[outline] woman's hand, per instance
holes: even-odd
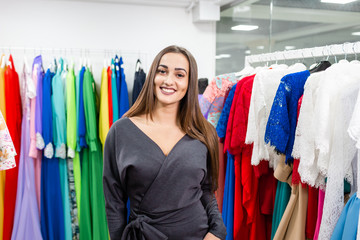
[[[208,232],[204,238],[203,240],[221,240],[221,239],[212,234],[213,233]]]

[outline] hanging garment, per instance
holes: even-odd
[[[259,179],[255,175],[254,169],[251,164],[251,159],[252,145],[246,145],[245,142],[248,122],[248,116],[253,84],[255,75],[245,78],[238,97],[237,99],[235,112],[233,118],[233,126],[231,144],[231,148],[241,152],[240,154],[235,155],[235,180],[234,231],[234,239],[242,239],[243,234],[248,236],[248,239],[266,239],[267,233],[266,231],[265,216],[260,213],[260,202],[258,190]],[[247,227],[244,234],[244,224]]]
[[[116,77],[115,66],[114,59],[112,59],[111,66],[111,87],[112,91],[111,94],[112,98],[113,116],[113,123],[119,119],[119,105],[118,107],[119,102],[118,97],[118,93]]]
[[[146,79],[146,75],[144,71],[140,66],[138,70],[135,71],[134,82],[133,86],[132,99],[132,104],[134,104],[138,97],[141,91]],[[141,62],[140,59],[138,59],[136,65],[136,67],[139,63],[141,66]]]
[[[72,237],[71,224],[71,220],[69,202],[69,189],[67,172],[66,151],[66,125],[65,106],[64,91],[63,86],[62,74],[64,67],[63,59],[59,59],[59,64],[56,75],[52,78],[52,98],[51,96],[53,119],[53,136],[55,148],[55,158],[58,158],[59,164],[60,178],[61,192],[63,205],[64,215],[65,240],[70,240]]]
[[[318,237],[320,229],[322,217],[323,212],[323,208],[325,195],[325,191],[324,191],[320,189],[319,188],[318,205],[317,219],[316,226],[314,235],[313,239],[316,240],[318,240]]]
[[[129,109],[129,101],[128,90],[126,81],[125,77],[124,68],[122,67],[123,63],[123,59],[124,58],[120,57],[120,63],[119,61],[120,66],[120,70],[121,82],[120,86],[121,86],[120,90],[119,107],[119,116],[122,117]]]
[[[226,240],[230,240],[234,239],[233,235],[234,217],[234,199],[235,179],[234,160],[234,156],[229,153],[227,155],[226,173],[224,191],[224,196],[222,210],[222,218],[226,228],[227,233],[226,238]]]
[[[78,126],[77,130],[78,130],[79,141],[78,145],[79,143],[80,148],[85,148],[87,147],[86,138],[85,140],[86,130],[85,120],[84,107],[84,100],[82,96],[83,96],[83,86],[84,74],[86,69],[87,68],[83,67],[82,68],[79,75],[79,112],[78,123],[77,127]]]
[[[108,80],[107,71],[105,67],[104,67],[102,71],[101,85],[100,96],[100,103],[99,124],[99,136],[102,146],[104,146],[106,137],[109,130],[109,112],[108,91]]]
[[[246,136],[246,143],[249,144],[253,143],[252,161],[252,165],[258,165],[262,159],[270,162],[270,167],[274,167],[276,170],[276,163],[278,159],[278,155],[274,152],[273,148],[266,144],[264,138],[267,123],[272,105],[279,85],[282,78],[286,75],[292,73],[306,70],[306,67],[302,64],[296,64],[289,67],[285,65],[280,65],[273,69],[268,69],[264,71],[260,71],[255,75],[249,111],[249,115],[248,126]]]
[[[80,119],[79,116],[80,112],[79,108],[80,104],[80,81],[81,69],[76,77],[76,85],[75,83],[76,91],[76,132],[76,148],[75,157],[73,163],[74,176],[76,195],[78,213],[78,217],[79,227],[80,225],[80,221],[81,193],[81,155],[80,153],[81,149],[80,144],[80,139],[78,133]]]
[[[66,132],[67,139],[68,153],[67,166],[69,187],[70,205],[71,219],[71,223],[72,235],[73,239],[79,239],[79,234],[78,211],[77,203],[78,201],[76,191],[76,179],[74,175],[79,174],[77,173],[74,174],[74,161],[76,165],[79,160],[79,156],[76,150],[76,137],[77,133],[76,118],[76,84],[74,70],[73,66],[70,66],[69,70],[66,76],[66,114],[67,134]]]
[[[208,231],[221,239],[225,239],[225,229],[210,185],[206,162],[207,148],[203,143],[186,135],[182,137],[166,157],[157,145],[128,118],[122,118],[110,130],[106,141],[104,154],[104,191],[106,198],[107,217],[109,224],[110,237],[116,239],[143,239],[171,239],[175,238],[186,239],[190,238],[202,240]],[[126,207],[127,196],[130,196],[131,210],[130,223],[126,225]],[[146,154],[147,161],[142,161]],[[188,172],[184,178],[183,171]],[[116,193],[112,187],[116,185]],[[166,198],[166,203],[160,204]],[[118,165],[119,160],[124,164]],[[146,172],[141,171],[147,168]],[[129,178],[133,180],[127,182]],[[141,183],[137,181],[141,178]]]
[[[5,72],[5,90],[6,118],[7,126],[15,148],[16,152],[20,154],[21,134],[21,129],[22,109],[20,91],[19,81],[19,77],[15,69],[15,68],[11,54],[9,60],[11,65],[8,66]],[[13,226],[14,216],[16,197],[16,193],[18,177],[18,168],[19,154],[15,156],[16,166],[17,167],[7,170],[6,174],[5,185],[4,210],[3,239],[9,240],[11,236]]]
[[[7,170],[16,167],[15,157],[17,154],[12,140],[4,118],[3,117],[1,110],[0,112],[0,170]]]
[[[323,215],[319,235],[319,239],[329,239],[341,214],[344,204],[343,193],[344,195],[344,179],[352,185],[353,179],[351,163],[356,154],[356,144],[352,138],[348,135],[347,131],[350,121],[350,116],[352,115],[360,86],[360,72],[358,67],[350,63],[339,63],[331,66],[325,72],[327,79],[327,84],[333,84],[333,92],[330,88],[331,99],[328,103],[330,107],[330,111],[335,111],[334,119],[328,120],[333,128],[328,130],[332,131],[329,133],[322,132],[320,128],[318,139],[322,146],[330,146],[329,151],[321,147],[319,155],[328,154],[328,171]],[[319,121],[323,120],[323,115],[321,115]],[[330,112],[322,112],[326,114],[333,114]]]
[[[298,171],[301,177],[302,182],[306,183],[313,187],[324,187],[325,181],[325,175],[321,176],[317,164],[318,161],[317,156],[318,155],[315,144],[315,137],[316,131],[315,122],[317,121],[315,117],[315,104],[317,100],[317,96],[319,89],[320,83],[324,72],[318,72],[310,75],[305,84],[304,89],[304,93],[302,99],[302,104],[297,125],[293,151],[292,156],[301,160],[298,167]]]
[[[291,155],[294,143],[297,117],[297,107],[299,98],[303,95],[304,85],[310,74],[308,70],[286,75],[282,79],[276,94],[267,123],[265,135],[265,142],[275,147],[277,151],[286,155],[286,162],[292,163],[293,159]]]
[[[5,63],[5,56],[4,53],[1,57],[0,62],[0,111],[2,112],[4,120],[6,121],[6,114],[5,93],[5,68],[6,70]],[[3,234],[3,230],[4,210],[4,198],[5,184],[6,172],[4,171],[0,171],[0,239],[2,239]]]
[[[107,70],[108,78],[108,97],[109,113],[109,127],[111,127],[113,123],[113,106],[112,89],[112,81],[111,77],[112,73],[110,66],[109,66]]]
[[[40,227],[40,222],[39,211],[37,203],[37,196],[35,178],[34,159],[28,156],[30,144],[30,97],[35,96],[35,90],[30,88],[28,83],[32,82],[31,75],[28,69],[25,61],[24,60],[23,70],[21,76],[21,93],[23,101],[23,114],[21,140],[21,146],[19,164],[19,174],[15,209],[14,224],[13,226],[11,240],[32,239],[37,239],[41,240],[42,238]]]
[[[33,81],[28,81],[29,90],[34,83],[37,83],[36,87],[36,91],[35,104],[35,125],[36,147],[39,150],[43,150],[44,146],[44,141],[42,135],[42,116],[43,82],[44,73],[43,68],[42,58],[40,54],[40,56],[35,57],[33,64]],[[39,212],[40,217],[40,203],[41,181],[41,167],[42,151],[33,151],[38,153],[34,159],[35,177],[35,182],[37,197],[38,206]],[[31,156],[35,156],[35,154],[31,154]],[[30,154],[30,149],[29,152]]]
[[[231,89],[227,98],[220,116],[218,124],[216,128],[217,134],[220,139],[224,139],[225,137],[227,126],[229,116],[237,84],[235,84]],[[219,149],[219,156],[220,154],[219,163],[219,172],[218,189],[216,195],[217,200],[220,212],[222,212],[222,211],[224,192],[225,179],[226,173],[223,174],[224,171],[221,169],[225,169],[226,164],[222,161],[220,160],[224,160],[223,146],[220,142],[219,145],[221,144],[222,148]]]
[[[84,171],[83,179],[87,177],[89,192],[90,193],[82,195],[85,201],[90,201],[91,222],[92,232],[89,239],[104,239],[108,238],[108,231],[105,210],[105,202],[103,192],[102,184],[101,182],[103,170],[103,165],[101,147],[98,137],[97,124],[96,96],[95,83],[92,75],[89,70],[86,70],[84,77],[83,93],[84,103],[84,109],[86,121],[86,140],[90,148],[83,150],[88,152],[88,158],[83,158],[83,173]],[[85,182],[83,181],[84,185],[81,187],[85,189]],[[89,196],[91,198],[85,198],[85,196]]]
[[[2,54],[0,60],[0,111],[3,113],[3,117],[6,121],[6,112],[5,97],[5,56],[6,55]],[[2,67],[3,65],[4,67]]]
[[[235,74],[224,74],[226,75],[221,75],[214,78],[211,82],[206,89],[200,102],[200,107],[202,113],[215,128],[220,117],[222,108],[224,104],[224,99],[226,92],[228,92],[232,85],[236,84],[236,79]]]
[[[63,204],[62,202],[60,178],[59,163],[58,159],[54,157],[54,148],[52,143],[53,139],[53,119],[51,95],[52,95],[52,80],[55,74],[48,69],[43,80],[43,113],[42,117],[43,135],[45,145],[41,169],[41,224],[41,229],[43,240],[61,240],[65,239],[64,218]]]
[[[116,79],[117,98],[120,103],[121,82],[121,75],[120,64],[120,60],[118,56],[116,55],[114,60],[114,64]],[[118,113],[120,109],[118,105]],[[121,117],[120,115],[119,118]]]

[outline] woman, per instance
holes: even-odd
[[[218,160],[218,151],[216,130],[205,119],[201,114],[198,102],[197,71],[197,65],[193,56],[186,49],[175,46],[169,46],[161,51],[154,60],[143,88],[136,102],[123,118],[114,123],[109,132],[105,143],[104,154],[104,168],[103,179],[107,218],[111,239],[183,240],[218,239],[225,239],[226,231],[213,192],[217,186]],[[129,196],[131,207],[131,212],[128,224],[126,221],[126,201]]]

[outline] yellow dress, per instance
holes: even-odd
[[[4,196],[5,180],[6,172],[4,171],[0,171],[0,240],[4,239],[3,238],[3,229],[4,211]],[[0,68],[0,109],[2,113],[5,120],[6,122],[6,117],[5,98],[5,78],[4,74],[5,72],[5,68]],[[0,65],[1,67],[3,56],[3,54],[0,59]]]
[[[109,116],[108,91],[108,78],[107,69],[104,67],[102,71],[101,85],[100,94],[100,103],[99,124],[99,135],[102,146],[104,146],[105,140],[109,130]]]

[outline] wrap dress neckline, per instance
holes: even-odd
[[[175,144],[171,149],[168,154],[165,154],[161,147],[149,136],[134,123],[130,118],[126,117],[125,119],[127,119],[136,130],[148,141],[157,149],[161,152],[164,157],[168,157],[177,147],[185,138],[187,135],[188,134],[184,134]]]

